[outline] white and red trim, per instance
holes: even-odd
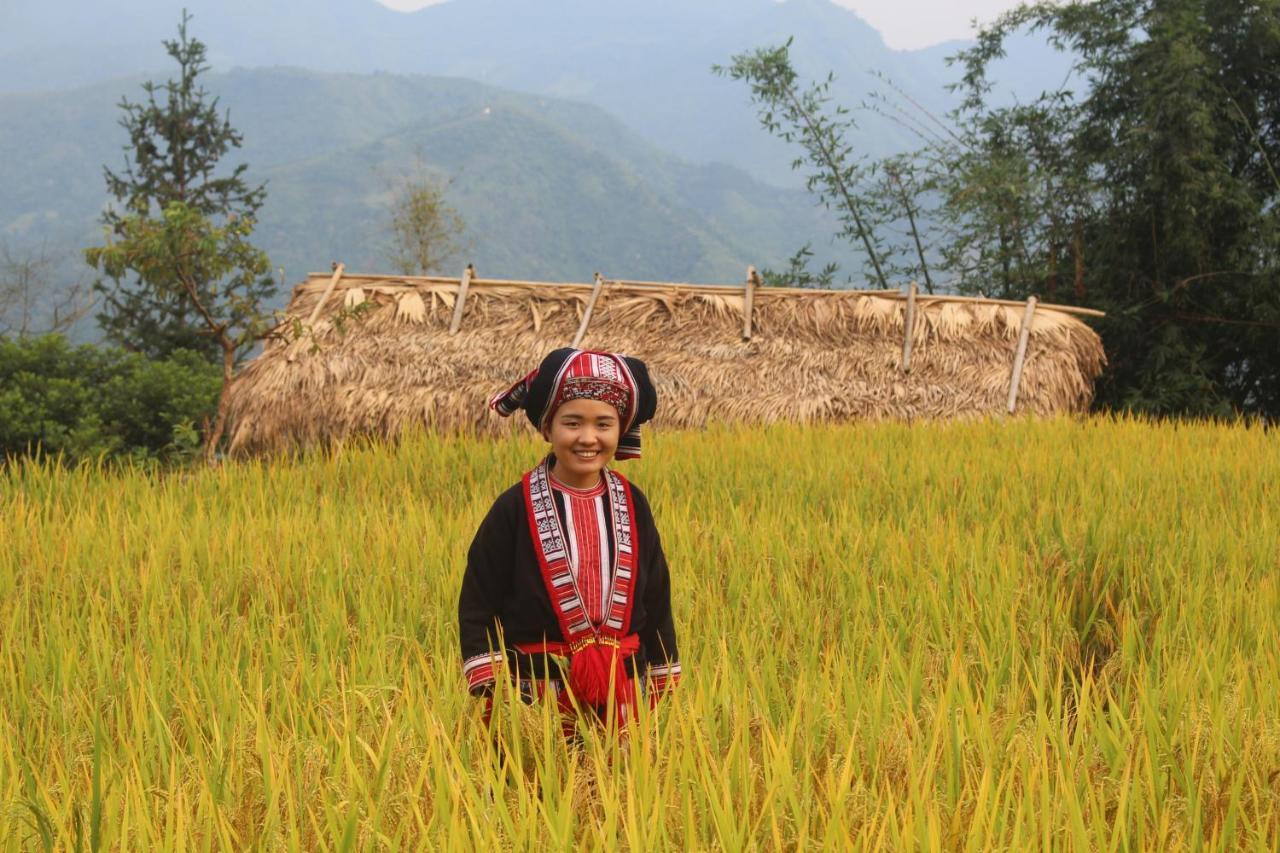
[[[679,662],[672,662],[664,665],[651,665],[647,672],[649,690],[660,695],[675,685],[681,678],[681,666]]]
[[[506,661],[503,654],[495,652],[473,656],[463,661],[463,674],[467,681],[468,689],[472,691],[487,684],[491,684],[495,681],[497,669]]]

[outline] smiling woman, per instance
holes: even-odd
[[[639,428],[656,411],[656,394],[643,361],[611,353],[562,349],[549,354],[538,368],[490,402],[504,417],[522,408],[551,446],[551,453],[495,501],[472,541],[459,599],[459,629],[464,673],[472,693],[486,698],[485,722],[491,721],[494,689],[510,681],[524,701],[546,700],[559,706],[566,735],[575,733],[581,710],[607,725],[623,725],[635,717],[641,697],[647,694],[653,704],[680,676],[671,606],[669,574],[655,522],[643,493],[607,466],[610,461],[640,456]]]

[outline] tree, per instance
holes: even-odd
[[[171,202],[159,218],[138,214],[123,218],[105,246],[86,250],[88,262],[116,279],[132,273],[159,300],[185,303],[198,315],[203,325],[199,332],[220,349],[223,382],[214,423],[206,438],[206,458],[212,463],[225,426],[227,395],[238,357],[263,336],[273,324],[271,318],[260,311],[257,297],[260,279],[271,269],[268,257],[248,242],[254,224],[250,218],[233,218],[223,226],[214,225],[205,215],[181,202]]]
[[[58,292],[53,287],[54,258],[44,249],[22,252],[13,249],[6,243],[0,242],[0,337],[24,338],[67,331],[92,310],[93,302],[83,282],[76,282]]]
[[[794,169],[809,168],[805,187],[817,195],[819,203],[834,211],[843,226],[838,235],[861,246],[874,275],[874,283],[885,290],[890,287],[884,268],[885,249],[877,240],[876,223],[870,217],[870,208],[859,192],[859,185],[867,175],[865,166],[846,139],[846,134],[856,126],[847,109],[838,105],[831,109],[828,91],[834,78],[831,74],[823,81],[802,89],[797,74],[790,64],[789,51],[792,39],[782,45],[733,56],[729,66],[713,66],[713,73],[749,83],[753,102],[758,105],[760,121],[766,130],[787,142],[800,144],[806,155],[792,162]],[[791,261],[792,267],[805,261],[806,246]]]
[[[1072,283],[1071,298],[1078,302],[1084,299],[1083,256],[1081,225],[1092,193],[1090,175],[1071,150],[1071,131],[1078,106],[1068,92],[1043,93],[1034,103],[959,115],[955,139],[937,160],[946,166],[934,169],[933,187],[943,198],[935,214],[946,235],[940,242],[944,268],[950,273],[950,285],[960,292],[1021,300],[1032,294],[1054,298],[1069,279]]]
[[[845,210],[845,234],[863,235],[869,256],[884,249],[885,267],[903,245],[874,232],[904,214],[921,272],[932,255],[921,224],[930,221],[947,286],[966,292],[1015,298],[1068,292],[1071,301],[1108,312],[1097,324],[1110,360],[1095,398],[1100,405],[1163,414],[1280,416],[1280,96],[1274,69],[1280,66],[1280,3],[1275,0],[1078,0],[1020,6],[981,32],[974,47],[960,53],[962,106],[952,115],[954,126],[913,154],[911,173],[892,160],[857,169],[851,163],[839,107],[829,119],[823,84],[801,93],[785,47],[736,57],[731,76],[749,81],[766,129],[805,146],[811,187],[824,199],[849,197],[862,180],[861,195]],[[1012,34],[1035,32],[1074,58],[1073,91],[1065,85],[1024,104],[993,106],[987,71]]]
[[[877,221],[881,222],[888,236],[885,268],[892,280],[922,281],[928,294],[935,293],[927,238],[924,233],[925,219],[933,213],[925,202],[937,185],[931,163],[911,155],[898,155],[878,161],[871,170],[875,178],[868,193],[868,205]]]
[[[761,271],[762,284],[768,287],[794,287],[810,289],[830,289],[839,266],[834,263],[828,263],[821,270],[814,272],[809,265],[813,255],[811,244],[805,243],[788,261],[787,267],[782,270],[765,269]]]
[[[251,222],[265,199],[265,185],[249,186],[244,179],[245,163],[227,171],[221,168],[221,159],[244,140],[198,80],[207,69],[205,44],[188,36],[189,15],[184,11],[176,40],[164,41],[166,51],[178,63],[178,77],[161,85],[144,83],[145,102],[134,103],[123,97],[119,105],[124,114],[120,122],[130,136],[123,173],[104,168],[107,188],[120,207],[108,207],[102,220],[116,240],[140,217],[162,216],[175,202],[200,217]],[[127,264],[94,285],[104,302],[98,320],[109,340],[156,358],[180,348],[200,351],[215,362],[220,356],[221,349],[195,304],[217,301],[216,282],[193,270],[194,299],[185,289],[157,289],[133,276]],[[238,297],[258,305],[276,293],[276,284],[265,274],[245,284]]]
[[[1103,404],[1160,413],[1221,414],[1250,413],[1280,417],[1280,186],[1275,167],[1280,150],[1280,89],[1274,85],[1274,70],[1280,62],[1280,6],[1273,0],[1099,0],[1089,3],[1024,5],[982,32],[975,47],[961,53],[965,117],[979,129],[978,140],[990,148],[1003,141],[1025,161],[1028,175],[1044,176],[1059,204],[1034,205],[1023,220],[1002,220],[979,208],[971,211],[975,227],[987,226],[1025,246],[1029,268],[1044,270],[1046,283],[1071,274],[1075,299],[1109,312],[1099,324],[1110,362],[1098,395]],[[989,108],[987,69],[1012,34],[1024,30],[1043,33],[1050,43],[1073,54],[1083,92],[1055,99],[1046,94],[1031,112]],[[1015,288],[1024,292],[1038,282],[1028,275]]]
[[[386,257],[396,272],[406,275],[426,275],[444,271],[457,260],[465,249],[463,238],[465,225],[460,215],[444,198],[448,184],[431,177],[420,164],[415,172],[398,180],[393,187],[392,210],[390,225],[391,242]]]

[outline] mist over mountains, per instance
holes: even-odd
[[[469,81],[424,77],[322,74],[294,69],[259,69],[209,75],[206,84],[231,110],[232,121],[245,135],[245,146],[229,155],[228,163],[249,162],[251,181],[267,181],[268,193],[254,238],[292,280],[337,258],[353,269],[382,270],[392,179],[420,167],[452,181],[447,195],[468,224],[472,258],[485,276],[588,280],[597,268],[617,277],[728,280],[741,279],[746,263],[777,264],[814,235],[830,235],[833,222],[803,191],[770,186],[732,167],[688,164],[652,146],[598,108],[584,104],[509,92]],[[107,199],[101,168],[123,169],[126,136],[117,123],[120,92],[136,98],[142,77],[62,93],[0,95],[0,234],[12,242],[73,250],[103,239],[98,216]]]
[[[183,6],[193,15],[189,33],[208,45],[213,72],[205,80],[247,142],[227,163],[249,162],[251,180],[269,182],[256,239],[291,281],[338,258],[352,268],[381,269],[390,179],[418,165],[453,180],[449,195],[469,225],[473,259],[483,275],[581,280],[597,269],[618,277],[737,281],[748,263],[774,267],[811,240],[820,262],[835,259],[855,275],[860,262],[850,246],[832,245],[833,217],[815,207],[789,166],[796,153],[761,130],[744,85],[714,76],[710,67],[744,51],[794,38],[793,59],[806,77],[836,73],[835,99],[856,107],[882,74],[930,111],[940,115],[949,107],[945,58],[957,44],[910,52],[888,50],[877,33],[854,14],[825,0],[453,0],[412,13],[395,12],[372,0],[136,0],[121,4],[73,0],[8,0],[0,10],[0,239],[18,247],[45,246],[65,259],[59,277],[86,276],[75,252],[101,238],[98,216],[107,199],[101,169],[122,167],[125,133],[117,124],[121,96],[138,100],[143,79],[164,80],[174,69],[160,42],[174,37]],[[872,157],[911,147],[918,142],[899,122],[862,110],[856,146]],[[1011,59],[1009,75],[1029,91],[1058,84],[1063,65],[1040,48]]]
[[[688,161],[732,164],[770,182],[794,186],[799,183],[789,167],[793,154],[760,130],[743,85],[710,74],[711,65],[728,63],[733,54],[794,38],[796,68],[809,78],[835,72],[834,96],[856,107],[871,89],[884,87],[870,72],[882,73],[924,107],[941,115],[953,103],[943,88],[958,75],[944,63],[958,43],[916,51],[889,50],[877,32],[852,11],[823,0],[452,0],[411,13],[394,12],[373,0],[132,0],[108,4],[95,0],[8,0],[0,10],[0,93],[72,88],[126,75],[164,73],[168,63],[160,41],[172,37],[183,7],[193,14],[192,33],[208,45],[214,69],[290,66],[326,72],[420,74],[460,77],[518,91],[587,102],[605,109],[653,144]],[[1062,64],[1047,51],[1027,46],[1006,76],[1031,93],[1061,80]],[[913,145],[914,139],[900,124],[863,112],[859,147],[875,157]]]

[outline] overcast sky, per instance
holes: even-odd
[[[1002,12],[1019,4],[1013,0],[833,0],[838,4],[850,8],[881,32],[888,46],[897,49],[915,49],[954,39],[969,38],[973,34],[969,23],[975,18],[986,23]],[[388,7],[407,11],[420,8],[443,0],[378,0]]]

